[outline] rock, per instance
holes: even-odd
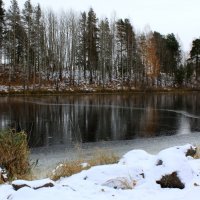
[[[177,172],[173,172],[173,173],[166,175],[162,176],[162,178],[160,180],[156,181],[156,183],[161,185],[162,188],[175,188],[184,189],[185,185],[181,182],[180,178],[177,176]]]
[[[142,176],[143,180],[145,178],[145,174],[143,173],[142,173],[138,175]]]
[[[18,190],[24,187],[28,187],[33,189],[35,190],[46,187],[53,187],[54,185],[53,181],[52,181],[49,179],[43,179],[45,180],[30,181],[20,180],[14,181],[13,180],[12,185],[15,190]]]
[[[38,187],[34,187],[35,190],[46,187],[54,187],[54,184],[50,182],[51,183],[47,183],[43,185]]]
[[[18,184],[12,184],[12,187],[15,188],[13,189],[17,191],[18,190],[24,187],[29,187],[29,188],[31,187],[26,184],[16,185]]]
[[[159,159],[156,164],[156,166],[158,166],[163,165],[163,161],[160,159]]]

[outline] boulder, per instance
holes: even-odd
[[[160,184],[161,188],[175,188],[184,189],[185,185],[183,184],[177,174],[177,172],[171,172],[173,173],[162,176],[162,178],[161,179],[156,181],[157,184]]]

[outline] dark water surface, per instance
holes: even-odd
[[[25,130],[28,135],[30,147],[45,147],[53,145],[71,145],[78,142],[92,142],[112,140],[126,140],[138,138],[151,137],[180,134],[194,134],[194,132],[200,132],[200,93],[194,93],[176,94],[172,93],[162,94],[119,94],[105,95],[99,94],[59,96],[27,97],[0,97],[0,129],[4,129],[10,127],[19,130]]]

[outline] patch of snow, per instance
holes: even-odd
[[[91,166],[87,163],[81,163],[82,168],[85,168]]]

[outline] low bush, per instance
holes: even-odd
[[[14,130],[5,130],[0,132],[0,165],[2,165],[7,170],[9,179],[22,178],[27,178],[30,173],[29,154],[29,150],[26,133],[22,131],[21,132],[17,132]]]

